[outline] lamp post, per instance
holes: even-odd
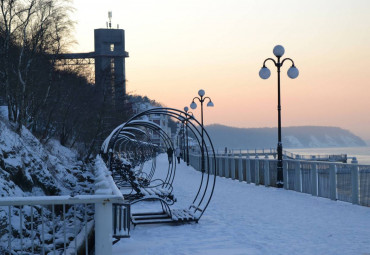
[[[186,143],[185,138],[186,140],[185,133],[185,129],[184,125],[186,124],[184,119],[183,121],[182,119],[181,134],[181,145],[180,147],[182,155],[185,155],[185,147]]]
[[[190,117],[187,117],[186,115],[186,119],[184,120],[185,122],[186,136],[185,140],[186,138],[186,158],[187,166],[189,166],[189,145],[188,138],[189,140],[188,133],[188,129],[187,122]],[[184,106],[184,110],[187,114],[191,115],[189,114],[193,115],[193,113],[188,110],[190,109],[186,106],[185,108]]]
[[[196,109],[197,107],[197,105],[194,100],[197,99],[201,104],[201,127],[202,125],[201,133],[202,143],[201,150],[202,162],[201,169],[203,173],[205,169],[204,154],[204,133],[203,128],[204,130],[203,119],[203,104],[206,99],[210,100],[209,101],[207,104],[207,107],[213,107],[214,105],[210,97],[204,97],[205,93],[206,92],[202,89],[201,88],[198,92],[199,97],[194,97],[191,104],[190,105],[191,109]]]
[[[176,143],[176,148],[180,148],[181,146],[180,147],[181,143],[181,138],[182,124],[184,124],[180,121],[178,121],[177,124],[177,131],[176,131],[177,133],[176,140],[177,138]]]
[[[298,69],[296,68],[292,59],[288,58],[281,60],[281,58],[284,54],[285,51],[282,45],[276,45],[273,50],[274,55],[277,57],[277,61],[271,58],[267,58],[263,63],[263,66],[259,72],[259,76],[263,79],[268,79],[272,73],[270,71],[265,65],[268,60],[272,61],[277,68],[278,80],[278,108],[277,106],[278,112],[278,138],[277,151],[278,155],[277,174],[277,187],[282,188],[284,184],[283,173],[282,150],[283,150],[282,146],[281,137],[281,111],[280,88],[280,69],[283,65],[286,60],[288,60],[293,64],[288,70],[287,74],[289,78],[294,79],[298,77],[299,73]]]

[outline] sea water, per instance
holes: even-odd
[[[347,154],[348,159],[347,163],[351,163],[351,161],[352,157],[356,157],[358,162],[358,164],[363,164],[370,165],[370,147],[366,146],[362,147],[342,147],[320,148],[299,148],[301,149],[293,148],[284,148],[285,151],[291,152],[295,154],[306,155],[328,155]]]

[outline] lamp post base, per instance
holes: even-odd
[[[284,186],[283,168],[283,151],[282,144],[279,140],[277,147],[278,158],[277,167],[277,180],[276,184],[278,188],[283,188]],[[281,135],[278,136],[281,137]]]
[[[276,184],[277,188],[283,188],[284,186],[284,182],[280,181],[277,181]]]
[[[276,182],[277,188],[283,188],[284,186],[283,171],[283,167],[278,165],[281,165],[279,164],[280,162],[282,166],[282,162],[281,161],[279,162],[278,160],[277,173],[277,180]]]

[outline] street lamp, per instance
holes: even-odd
[[[176,134],[177,132],[176,140],[177,138],[176,143],[176,148],[179,147],[180,147],[180,138],[181,128],[181,124],[179,120],[177,123],[177,129]]]
[[[197,105],[194,100],[197,99],[201,104],[201,125],[202,127],[201,132],[202,144],[201,149],[202,161],[202,165],[201,169],[203,173],[205,169],[204,154],[204,134],[203,115],[203,104],[206,99],[207,99],[210,101],[207,103],[207,107],[213,107],[214,105],[210,97],[204,97],[205,93],[206,92],[202,89],[201,88],[198,92],[199,97],[194,97],[190,106],[192,109],[196,109],[197,107]]]
[[[188,138],[189,140],[188,133],[188,126],[187,122],[190,117],[186,116],[185,122],[186,134],[186,158],[187,166],[189,166],[189,147]],[[192,117],[193,113],[188,110],[190,109],[186,106],[185,105],[184,110],[185,112],[190,115],[190,113]]]
[[[274,55],[277,57],[277,61],[271,58],[267,58],[263,63],[263,66],[259,72],[259,76],[263,79],[268,79],[271,74],[270,70],[264,64],[269,60],[271,60],[277,68],[278,80],[278,138],[277,151],[278,155],[277,174],[277,187],[281,188],[284,184],[283,173],[282,150],[281,133],[281,111],[280,88],[280,69],[283,65],[286,60],[291,61],[292,65],[288,70],[287,74],[289,78],[294,79],[298,77],[299,73],[298,69],[296,68],[292,59],[286,58],[281,61],[280,59],[284,54],[285,51],[282,45],[276,45],[273,50]]]

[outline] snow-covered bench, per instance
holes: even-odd
[[[131,164],[123,159],[116,158],[112,160],[112,167],[114,167],[114,171],[119,174],[120,177],[131,185],[132,191],[128,194],[124,194],[125,199],[131,201],[139,199],[143,199],[154,200],[160,198],[167,202],[169,204],[173,204],[176,200],[172,193],[173,189],[172,184],[166,183],[160,179],[151,180],[150,184],[142,180],[142,176],[137,176],[132,167],[131,168]],[[116,178],[116,182],[121,181]]]
[[[129,178],[128,178],[132,188],[133,189],[131,193],[126,195],[124,194],[125,199],[132,201],[132,200],[141,199],[154,200],[160,198],[167,202],[169,204],[173,204],[176,200],[172,193],[173,189],[172,185],[166,183],[159,179],[153,180],[149,186],[145,186],[141,185],[139,181],[135,177],[132,171],[128,170]],[[159,184],[152,184],[156,182]]]
[[[126,173],[126,171],[132,168],[131,164],[127,161],[123,159],[116,157],[112,159],[110,168],[112,172],[112,176],[118,186],[125,187],[130,186],[128,176]],[[138,182],[143,186],[147,186],[150,184],[150,180],[147,178],[146,173],[142,172],[134,172],[134,176],[135,175]]]

